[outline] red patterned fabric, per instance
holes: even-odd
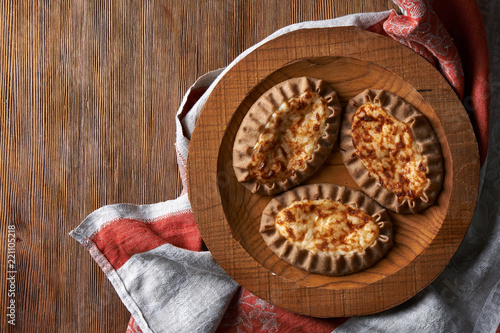
[[[252,294],[246,290],[241,289],[235,296],[228,308],[216,333],[265,332],[314,332],[318,333],[325,332],[331,332],[345,322],[348,318],[321,319],[298,315],[273,306]]]
[[[399,0],[395,2],[407,15],[397,15],[393,12],[384,24],[384,29],[388,35],[402,44],[408,46],[431,62],[441,71],[461,99],[463,95],[464,79],[461,61],[456,47],[451,37],[440,21],[434,10],[430,5],[429,1],[412,1],[408,0],[404,1]]]
[[[138,326],[133,317],[131,317],[127,326],[126,333],[142,333],[139,326]]]

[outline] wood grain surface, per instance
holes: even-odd
[[[390,39],[352,27],[340,28],[306,29],[292,32],[270,41],[254,50],[230,69],[216,86],[204,106],[191,140],[187,166],[190,199],[198,226],[207,246],[219,264],[241,285],[254,294],[281,307],[302,314],[319,317],[346,317],[375,313],[395,306],[415,295],[432,281],[446,266],[460,244],[469,226],[475,207],[479,183],[479,153],[472,126],[459,99],[440,73],[429,63],[409,49]],[[250,108],[265,91],[288,78],[309,76],[323,80],[337,91],[341,105],[345,106],[350,99],[367,89],[384,89],[403,98],[426,116],[437,135],[441,148],[445,169],[442,189],[434,205],[417,214],[390,214],[394,227],[394,244],[385,257],[372,267],[352,275],[333,277],[308,273],[281,260],[266,245],[259,232],[261,213],[273,196],[253,194],[237,181],[233,168],[233,144],[240,124]],[[358,188],[345,167],[336,147],[322,167],[304,183],[330,183]]]
[[[244,50],[283,26],[296,22],[331,18],[351,13],[385,10],[393,6],[391,1],[318,1],[276,0],[266,1],[120,1],[108,2],[86,1],[25,1],[5,0],[0,3],[0,262],[0,331],[28,332],[73,332],[124,332],[130,316],[101,270],[84,248],[67,235],[90,213],[105,204],[124,202],[144,204],[175,198],[181,190],[174,149],[175,130],[174,115],[185,91],[200,75],[226,65]],[[15,225],[16,247],[16,326],[7,325],[7,232],[10,225]]]

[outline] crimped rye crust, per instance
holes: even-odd
[[[364,192],[386,208],[399,213],[417,213],[434,204],[441,190],[444,174],[443,158],[439,142],[433,129],[424,115],[414,107],[402,98],[384,90],[367,90],[350,100],[344,111],[340,135],[340,149],[343,161],[348,171],[357,184]],[[414,198],[402,196],[402,193],[397,194],[384,186],[363,164],[356,152],[353,142],[352,124],[354,115],[360,106],[366,103],[372,103],[382,108],[391,116],[406,124],[410,128],[413,139],[423,160],[422,167],[428,180],[420,195]]]
[[[393,244],[393,227],[386,210],[370,198],[361,192],[347,187],[331,184],[312,184],[299,186],[281,194],[272,199],[264,210],[261,221],[260,232],[268,247],[280,258],[294,266],[308,272],[332,276],[340,276],[355,273],[372,266],[382,258]],[[320,251],[313,252],[302,248],[287,240],[276,228],[275,219],[279,212],[293,203],[305,199],[313,200],[328,199],[358,209],[372,217],[378,225],[380,229],[378,238],[368,247],[364,251],[345,254],[332,254]]]
[[[237,180],[253,193],[272,195],[285,191],[299,184],[313,174],[324,162],[330,153],[337,139],[341,121],[340,117],[341,109],[337,94],[330,86],[323,81],[315,78],[305,77],[299,77],[284,81],[276,85],[262,95],[251,107],[244,118],[235,137],[233,148],[233,167]],[[272,115],[283,103],[307,91],[315,92],[327,101],[327,110],[329,114],[326,119],[325,131],[319,139],[316,147],[313,151],[310,159],[305,161],[304,166],[282,179],[275,179],[268,183],[255,179],[250,172],[250,167],[252,160],[252,154],[261,134]]]

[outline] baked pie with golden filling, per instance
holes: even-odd
[[[261,234],[269,248],[282,259],[295,266],[309,272],[334,276],[351,274],[371,266],[381,259],[392,245],[392,224],[385,209],[361,192],[346,187],[330,184],[313,184],[300,186],[281,194],[270,201],[268,205],[263,211],[260,229]]]
[[[363,191],[376,200],[383,206],[396,212],[403,213],[416,213],[428,207],[434,203],[442,186],[443,176],[443,159],[438,139],[427,119],[423,114],[402,98],[384,90],[367,90],[349,101],[344,113],[340,139],[340,146],[343,160],[350,174]]]
[[[247,113],[240,126],[236,135],[233,150],[233,166],[237,179],[252,192],[270,195],[282,192],[299,184],[314,173],[324,162],[328,156],[338,136],[341,109],[336,92],[324,82],[318,79],[306,77],[290,79],[276,85],[262,95],[252,106]]]

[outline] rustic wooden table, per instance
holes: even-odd
[[[124,332],[130,316],[103,273],[84,248],[67,234],[90,213],[103,205],[122,202],[145,204],[176,198],[181,190],[174,147],[175,135],[174,117],[184,93],[197,77],[209,71],[225,66],[241,52],[283,26],[301,21],[327,19],[357,12],[379,11],[394,7],[391,1],[320,1],[312,5],[310,1],[283,0],[279,1],[130,1],[126,2],[66,1],[24,1],[6,0],[1,2],[0,42],[0,230],[1,236],[0,321],[1,331],[39,332],[41,326],[45,332]],[[15,326],[8,325],[6,315],[12,288],[15,293]],[[6,246],[13,229],[16,241],[14,248]],[[14,264],[13,279],[8,279],[9,265]],[[7,255],[14,250],[15,262]]]

